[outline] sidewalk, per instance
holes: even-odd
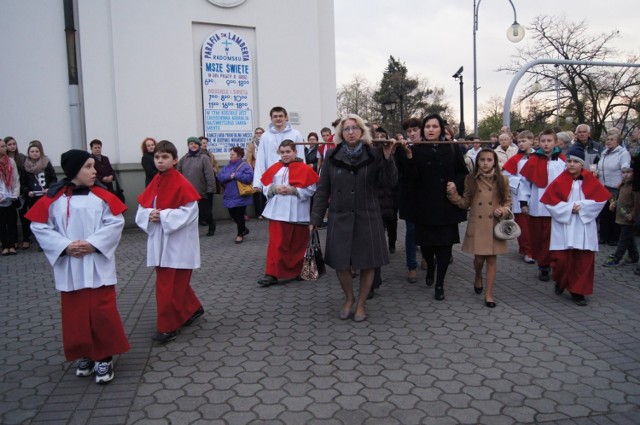
[[[155,329],[154,270],[145,267],[146,237],[138,230],[126,230],[117,252],[119,309],[133,349],[115,359],[115,380],[105,387],[74,375],[75,368],[63,358],[60,327],[59,294],[55,291],[50,267],[42,254],[33,249],[13,257],[0,257],[2,299],[0,303],[0,424],[287,424],[382,424],[386,425],[433,424],[639,424],[640,416],[640,280],[631,267],[606,268],[599,266],[614,248],[603,247],[597,258],[595,293],[586,308],[574,305],[568,295],[555,296],[552,282],[538,282],[536,266],[524,264],[513,245],[510,253],[499,258],[495,296],[498,307],[489,310],[472,288],[472,259],[456,247],[445,285],[446,300],[434,301],[432,288],[424,286],[424,271],[419,271],[419,283],[407,284],[404,262],[404,221],[399,221],[399,242],[390,266],[383,269],[383,285],[368,305],[368,320],[361,323],[338,320],[343,294],[332,269],[318,282],[291,282],[266,288],[255,285],[263,273],[268,224],[254,220],[247,222],[251,232],[243,244],[234,244],[235,224],[220,220],[215,237],[201,237],[203,267],[194,273],[192,283],[207,313],[166,346],[150,341]]]

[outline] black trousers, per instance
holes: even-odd
[[[640,257],[634,238],[634,225],[620,225],[620,234],[616,251],[613,255],[620,261],[628,250],[628,254],[631,260],[637,261]]]
[[[208,233],[214,234],[216,229],[216,224],[213,217],[212,210],[212,202],[205,196],[198,202],[199,214],[199,222],[208,224],[209,228]]]
[[[421,246],[422,255],[427,264],[427,277],[433,278],[435,273],[436,277],[435,282],[437,286],[442,286],[443,284],[452,254],[452,245],[448,245],[444,246]]]
[[[12,205],[4,207],[0,207],[0,239],[3,249],[14,248],[14,246],[17,242],[17,219],[16,208]]]
[[[237,207],[229,208],[229,213],[237,226],[237,236],[242,236],[246,228],[245,222],[246,206]]]
[[[266,198],[263,194],[262,192],[255,192],[253,195],[253,203],[255,208],[256,218],[262,215],[264,209],[266,204]]]
[[[383,217],[383,225],[387,232],[388,242],[389,247],[394,247],[397,240],[397,221],[398,223],[397,212],[396,215],[392,217]]]

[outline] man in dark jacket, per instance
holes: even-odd
[[[600,158],[600,155],[603,150],[602,145],[590,138],[590,127],[586,124],[579,124],[576,128],[575,134],[576,136],[576,143],[580,143],[584,149],[585,155],[585,168],[589,169],[592,164],[597,164]]]
[[[109,158],[101,154],[102,146],[102,142],[96,138],[90,142],[91,154],[95,161],[96,179],[106,186],[110,192],[114,192],[113,183],[115,176],[115,172],[110,163]]]

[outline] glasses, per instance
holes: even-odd
[[[347,127],[343,128],[343,132],[346,133],[354,133],[358,131],[362,131],[360,127],[356,126],[349,126],[351,127]]]

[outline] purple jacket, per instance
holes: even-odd
[[[226,208],[231,208],[250,205],[253,203],[252,196],[240,196],[237,185],[236,180],[245,183],[251,184],[253,180],[253,170],[249,164],[241,160],[236,160],[228,164],[219,172],[218,177],[221,184],[225,185],[225,188],[223,196],[223,206]],[[230,177],[234,172],[235,173],[234,180]]]

